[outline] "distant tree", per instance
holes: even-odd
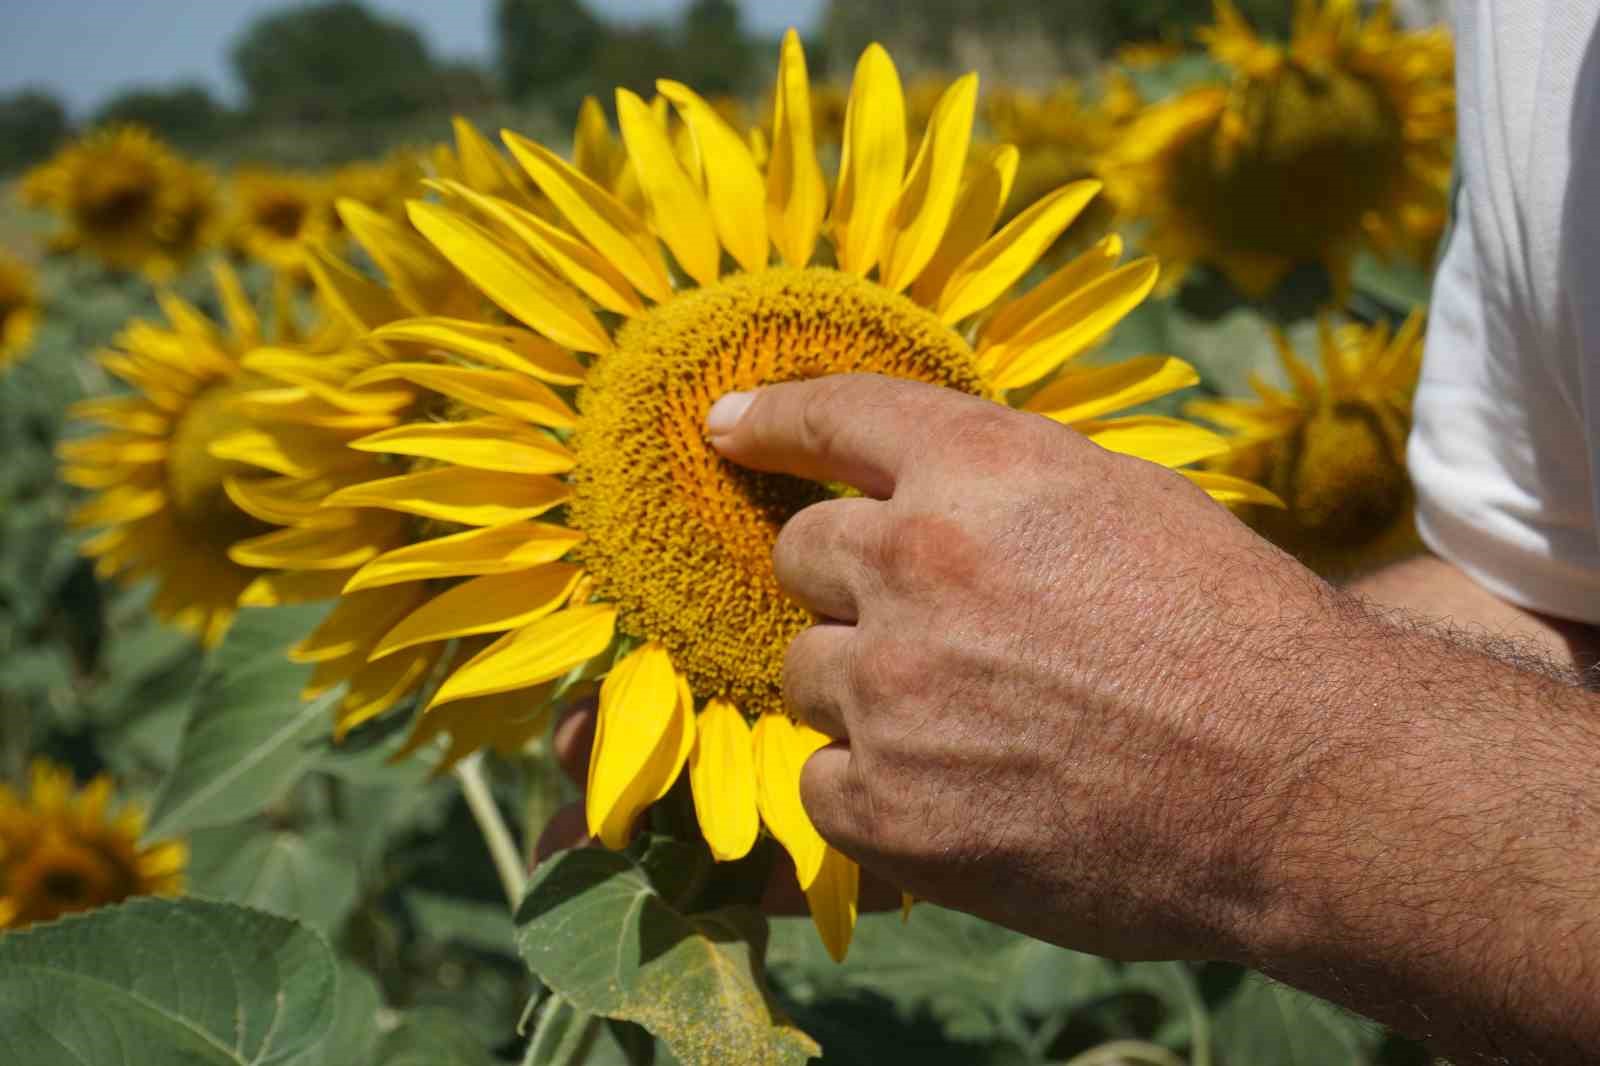
[[[498,68],[507,96],[519,100],[536,95],[571,94],[589,74],[596,56],[605,44],[609,28],[589,11],[580,0],[497,0],[496,19]]]
[[[42,90],[26,89],[0,97],[0,172],[16,170],[46,159],[70,133],[70,126],[65,109],[56,97]]]
[[[757,59],[752,42],[745,32],[739,7],[733,0],[695,0],[685,13],[680,32],[681,69],[685,80],[703,94],[737,95],[749,90],[757,69]]]
[[[182,85],[170,88],[134,88],[116,95],[95,113],[91,124],[95,126],[123,122],[134,122],[150,128],[172,142],[190,147],[208,144],[225,133],[229,115],[204,86],[197,85]]]
[[[342,1],[293,7],[255,19],[232,49],[230,58],[246,92],[250,111],[263,116],[313,122],[382,118],[415,113],[434,101],[431,83],[434,66],[421,35],[407,21],[378,16],[357,2]]]
[[[647,98],[655,94],[655,80],[665,77],[683,80],[682,53],[664,27],[652,24],[610,27],[592,58],[583,83],[586,91],[596,93],[609,107],[614,89],[618,87],[628,88]]]

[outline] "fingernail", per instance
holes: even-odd
[[[753,399],[753,392],[741,392],[737,391],[725,394],[713,404],[707,415],[706,424],[709,434],[713,436],[725,435],[734,429],[750,405]]]

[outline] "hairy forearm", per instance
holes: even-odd
[[[1527,651],[1557,646],[1478,618],[1478,632],[1448,627],[1328,589],[1312,618],[1283,638],[1282,654],[1254,669],[1251,688],[1276,702],[1280,722],[1317,724],[1317,731],[1290,746],[1297,756],[1282,769],[1275,849],[1262,880],[1273,897],[1244,936],[1248,961],[1275,975],[1428,1040],[1459,1062],[1586,1063],[1600,1061],[1600,824],[1600,700],[1574,674]],[[1297,688],[1279,674],[1292,662],[1303,662],[1316,683]]]

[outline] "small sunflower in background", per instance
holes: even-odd
[[[86,252],[111,268],[168,276],[200,248],[203,222],[216,208],[211,186],[200,167],[183,159],[148,131],[136,126],[119,126],[95,131],[66,145],[55,157],[26,174],[20,186],[23,202],[51,211],[64,225],[52,238],[53,247]]]
[[[165,212],[154,233],[156,250],[144,272],[157,282],[167,281],[175,276],[200,253],[217,245],[220,236],[223,214],[216,177],[207,168],[187,160],[178,159],[169,171]]]
[[[405,273],[431,261],[412,253],[417,235],[394,228],[366,245],[390,281],[385,291],[349,271],[325,271],[341,302],[376,322],[409,307],[422,314],[379,324],[366,338],[367,368],[344,378],[330,401],[379,404],[379,394],[411,395],[392,426],[345,442],[378,477],[348,479],[275,533],[235,547],[234,559],[282,572],[353,570],[338,606],[296,653],[344,672],[398,661],[389,678],[437,676],[412,740],[450,732],[453,755],[541,719],[556,692],[577,679],[599,681],[599,721],[587,788],[588,826],[607,846],[622,847],[639,815],[686,775],[705,840],[721,861],[748,854],[763,825],[791,855],[825,945],[842,958],[855,923],[858,868],[817,834],[799,800],[799,767],[827,738],[788,718],[781,701],[781,663],[787,642],[813,620],[779,591],[769,558],[782,521],[830,492],[825,487],[736,469],[711,451],[701,428],[710,405],[726,391],[838,372],[870,370],[1018,404],[1074,427],[1104,447],[1179,469],[1227,451],[1222,437],[1183,420],[1115,413],[1193,383],[1197,375],[1179,359],[1153,356],[1080,371],[1061,368],[1108,333],[1156,284],[1154,260],[1123,261],[1121,240],[1110,236],[1021,296],[1010,292],[1099,192],[1093,181],[1057,188],[996,233],[1006,178],[995,161],[968,166],[978,84],[969,74],[941,95],[919,144],[907,132],[905,92],[889,55],[876,45],[862,55],[849,96],[839,177],[830,192],[817,156],[804,52],[792,31],[781,48],[770,148],[763,173],[743,136],[686,85],[663,80],[657,87],[690,137],[688,157],[657,109],[629,91],[617,92],[622,145],[647,210],[642,213],[553,150],[508,131],[510,154],[558,221],[467,180],[435,183],[443,202],[412,203],[409,217],[420,235],[476,297],[441,314]],[[1220,500],[1270,500],[1251,483],[1213,472],[1183,471]],[[498,163],[481,168],[494,188],[513,188]]]
[[[328,192],[331,200],[350,199],[393,218],[403,218],[405,201],[420,194],[422,181],[425,175],[420,153],[400,149],[379,160],[352,162],[334,169],[328,177]]]
[[[1284,509],[1242,506],[1243,516],[1256,530],[1325,576],[1340,578],[1370,570],[1421,549],[1413,523],[1414,495],[1405,462],[1405,448],[1423,351],[1423,314],[1417,311],[1396,331],[1387,324],[1333,327],[1324,319],[1317,324],[1323,375],[1319,377],[1297,354],[1281,331],[1272,335],[1291,388],[1287,392],[1256,378],[1251,382],[1259,398],[1194,401],[1185,410],[1230,431],[1236,445],[1227,455],[1207,461],[1209,468],[1255,481],[1271,489],[1285,503]]]
[[[13,929],[116,903],[138,895],[175,895],[182,891],[188,848],[180,841],[140,845],[144,815],[134,806],[113,807],[113,782],[103,774],[78,790],[68,770],[41,759],[32,763],[28,793],[20,795],[0,784],[0,930]]]
[[[307,281],[306,252],[308,246],[331,239],[337,228],[329,182],[323,177],[309,173],[261,168],[249,168],[236,171],[229,184],[231,212],[227,241],[234,254],[266,265],[279,275],[300,282]]]
[[[111,350],[100,355],[99,364],[130,387],[129,392],[79,401],[68,412],[74,422],[104,426],[103,430],[58,444],[62,480],[95,493],[71,515],[74,526],[102,529],[81,544],[82,553],[96,560],[97,575],[133,584],[149,578],[157,584],[152,606],[156,614],[212,645],[221,639],[233,616],[237,597],[255,575],[227,558],[230,545],[265,528],[228,498],[223,482],[236,466],[211,454],[212,441],[233,429],[240,419],[232,405],[242,389],[240,355],[263,342],[260,321],[231,269],[218,267],[215,280],[228,323],[224,330],[173,293],[160,294],[167,325],[137,320],[125,327]]]
[[[1364,18],[1355,0],[1299,0],[1291,38],[1285,45],[1260,39],[1229,0],[1216,0],[1216,24],[1200,32],[1215,60],[1233,73],[1230,84],[1194,88],[1145,110],[1106,159],[1108,192],[1123,214],[1148,223],[1147,246],[1168,264],[1171,283],[1192,263],[1212,263],[1246,296],[1265,297],[1290,270],[1302,264],[1323,264],[1339,294],[1348,289],[1352,258],[1365,245],[1383,253],[1427,255],[1442,229],[1451,171],[1454,133],[1453,47],[1447,30],[1409,31],[1397,28],[1387,3]]]
[[[0,248],[0,368],[6,367],[20,360],[26,353],[34,335],[41,312],[37,283],[34,271],[22,260]]]

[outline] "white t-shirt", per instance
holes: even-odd
[[[1565,618],[1600,624],[1600,0],[1460,0],[1457,19],[1460,185],[1455,228],[1436,281],[1408,462],[1418,490],[1418,522],[1424,541],[1496,594],[1519,605]]]

